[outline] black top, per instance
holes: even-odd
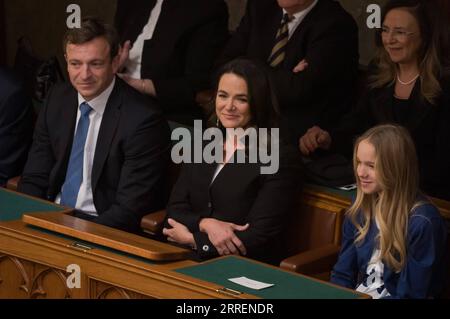
[[[409,110],[411,103],[410,99],[401,99],[395,96],[394,95],[393,104],[393,113],[395,121],[400,124],[404,126],[409,120],[411,113]]]
[[[450,200],[450,86],[450,79],[442,79],[441,86],[443,91],[433,106],[421,96],[421,83],[417,81],[408,100],[398,100],[394,94],[394,85],[369,90],[363,97],[355,110],[343,118],[338,127],[330,131],[333,140],[332,145],[333,149],[341,152],[350,157],[356,136],[361,134],[371,127],[381,124],[393,123],[403,125],[410,133],[415,144],[418,156],[421,184],[422,190],[434,197]]]

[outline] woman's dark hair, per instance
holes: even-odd
[[[248,89],[248,102],[250,107],[251,117],[250,125],[261,128],[272,128],[279,127],[279,109],[277,100],[269,76],[265,71],[265,67],[253,61],[246,59],[240,58],[231,61],[224,65],[216,74],[215,81],[214,93],[217,94],[219,82],[222,76],[226,74],[233,74],[241,78],[246,82]],[[216,97],[214,97],[211,109],[211,116],[210,121],[215,124],[217,117],[215,113],[215,103]]]
[[[419,65],[422,96],[431,103],[433,104],[442,91],[439,83],[440,79],[448,74],[448,56],[449,44],[448,25],[446,26],[442,15],[432,1],[426,0],[390,0],[386,4],[383,10],[382,22],[384,21],[387,15],[391,10],[399,8],[404,8],[415,17],[418,23],[422,42],[419,54]],[[378,51],[375,61],[377,68],[376,74],[370,78],[370,87],[377,88],[392,84],[396,81],[397,67],[390,59],[388,54],[385,50],[381,38],[381,32],[376,37],[376,44]]]

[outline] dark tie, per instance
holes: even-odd
[[[85,145],[90,123],[89,115],[92,109],[86,102],[85,102],[80,105],[80,115],[75,136],[73,141],[71,153],[65,181],[62,188],[61,197],[61,205],[75,208],[79,191],[83,178],[83,169],[84,151]]]
[[[289,33],[288,24],[291,20],[288,14],[285,14],[275,39],[275,44],[273,48],[270,56],[268,62],[271,67],[275,67],[279,65],[284,61],[285,57],[285,48],[288,42],[289,38]]]

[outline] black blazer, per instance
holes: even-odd
[[[307,129],[314,125],[318,125],[327,128],[350,109],[352,98],[357,77],[358,63],[358,31],[355,21],[341,6],[338,2],[327,0],[319,0],[318,4],[308,14],[298,27],[287,44],[286,51],[286,57],[283,64],[276,68],[267,67],[271,75],[282,110],[282,124],[288,128],[291,134],[292,141],[297,147],[299,139]],[[246,13],[236,32],[228,43],[219,61],[222,64],[236,57],[244,56],[266,64],[275,43],[275,38],[281,22],[283,13],[276,0],[249,0]],[[303,58],[308,61],[309,67],[303,72],[295,74],[291,71]]]
[[[173,189],[167,210],[167,218],[172,218],[188,227],[193,234],[197,245],[197,255],[202,259],[211,258],[217,256],[218,252],[209,240],[207,234],[199,231],[199,221],[204,218],[212,218],[241,225],[250,224],[249,229],[243,232],[235,232],[246,247],[248,257],[271,263],[278,264],[283,257],[283,238],[282,233],[290,210],[293,206],[294,197],[300,180],[298,164],[300,161],[297,152],[288,148],[280,148],[280,167],[278,172],[272,175],[260,175],[261,164],[237,164],[227,163],[211,185],[217,164],[187,164],[183,166],[180,176]]]
[[[94,222],[129,231],[138,231],[142,216],[165,206],[163,193],[166,169],[169,158],[170,139],[168,126],[153,102],[134,90],[117,77],[116,84],[107,103],[99,132],[92,170],[92,188],[94,203],[99,216]],[[53,201],[60,192],[65,179],[74,135],[78,104],[77,91],[69,84],[61,84],[52,89],[47,98],[36,125],[33,144],[19,186],[19,191]]]
[[[31,141],[33,128],[32,117],[32,104],[30,99],[24,90],[24,84],[11,72],[5,68],[0,68],[0,187],[6,184],[7,180],[12,177],[20,175],[23,168]]]
[[[153,80],[159,101],[169,119],[186,123],[189,119],[201,117],[201,111],[195,102],[195,96],[197,92],[210,88],[210,80],[213,63],[228,38],[228,14],[227,7],[223,0],[191,0],[187,1],[173,0],[165,0],[152,39],[144,42],[141,77]],[[133,44],[148,21],[156,0],[119,0],[115,19],[115,23],[123,41],[130,40]]]
[[[350,157],[352,152],[353,142],[356,136],[361,134],[370,128],[379,124],[394,123],[399,124],[408,129],[415,143],[419,162],[421,184],[422,190],[434,197],[450,200],[450,145],[450,81],[444,79],[441,83],[443,91],[436,104],[432,105],[421,96],[421,83],[417,80],[409,99],[408,113],[405,119],[397,118],[393,109],[394,105],[394,84],[383,88],[369,90],[362,98],[356,109],[344,117],[338,127],[330,132],[333,141],[332,146],[333,150],[343,153]]]

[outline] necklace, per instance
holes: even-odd
[[[398,74],[397,75],[397,79],[400,84],[405,85],[409,85],[415,81],[417,80],[417,79],[420,75],[421,74],[417,74],[412,80],[405,82],[403,82],[400,78]]]

